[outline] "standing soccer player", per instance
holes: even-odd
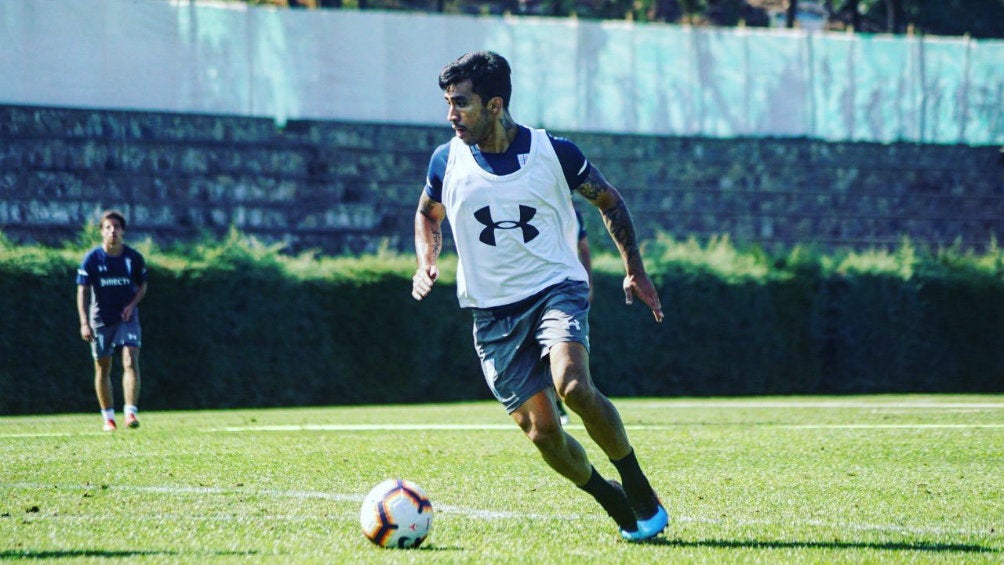
[[[116,425],[111,378],[112,356],[118,348],[122,353],[122,381],[125,421],[129,428],[138,428],[137,405],[140,388],[139,356],[141,344],[141,331],[138,305],[147,292],[147,271],[144,258],[140,253],[123,242],[126,220],[120,212],[112,210],[103,213],[100,220],[101,244],[86,255],[77,273],[77,306],[82,340],[90,343],[94,360],[95,376],[94,384],[102,415],[105,431],[116,431]]]
[[[577,192],[598,209],[625,265],[624,292],[628,305],[637,297],[650,307],[656,322],[662,322],[663,314],[657,291],[645,271],[633,223],[621,195],[570,141],[516,124],[509,112],[511,85],[509,62],[496,53],[483,51],[468,54],[445,66],[439,77],[455,138],[435,150],[415,217],[415,233],[418,268],[413,278],[412,296],[419,301],[430,293],[439,274],[437,261],[442,249],[442,221],[449,219],[458,256],[457,291],[460,305],[473,313],[475,345],[488,386],[553,469],[593,496],[616,522],[624,539],[640,542],[660,534],[669,518],[639,464],[616,407],[592,383],[589,366],[589,275],[576,255],[578,229],[571,192]],[[603,479],[590,462],[582,445],[561,427],[554,394],[581,418],[586,430],[618,470],[623,484]]]

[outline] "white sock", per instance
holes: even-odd
[[[124,406],[124,413],[126,416],[133,415],[135,416],[138,412],[138,410],[137,406],[133,405],[128,405],[128,404]]]
[[[115,413],[114,409],[101,409],[101,413],[104,420],[115,420]]]

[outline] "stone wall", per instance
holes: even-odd
[[[106,207],[118,207],[128,214],[130,240],[151,237],[160,244],[223,234],[232,226],[268,242],[285,242],[291,251],[313,248],[332,253],[372,251],[383,245],[411,252],[413,214],[431,151],[451,136],[449,128],[295,120],[278,129],[272,120],[247,117],[0,106],[0,229],[9,240],[57,245],[73,238]],[[772,246],[814,242],[824,248],[894,246],[903,236],[936,245],[961,244],[979,249],[1004,234],[1004,166],[999,148],[902,144],[834,143],[803,139],[705,139],[566,133],[627,197],[643,238],[663,231],[679,238],[728,234],[735,240]],[[599,242],[599,219],[587,217]]]

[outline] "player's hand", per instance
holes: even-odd
[[[83,340],[87,342],[92,342],[94,339],[92,329],[89,324],[85,323],[80,325],[80,333]]]
[[[129,321],[134,309],[133,305],[129,304],[123,308],[121,316],[123,321]]]
[[[434,264],[418,268],[413,278],[413,286],[412,295],[415,300],[421,300],[431,292],[433,286],[439,275],[438,267]]]
[[[647,275],[635,276],[629,275],[624,278],[623,286],[626,304],[631,305],[635,296],[641,299],[651,309],[656,322],[662,323],[664,316],[659,297],[654,285]]]

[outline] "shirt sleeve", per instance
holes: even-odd
[[[437,148],[431,156],[426,178],[424,189],[425,194],[431,199],[437,202],[442,202],[442,195],[443,181],[449,157],[450,143],[445,143]]]
[[[133,273],[134,284],[138,287],[147,281],[148,276],[146,263],[143,255],[138,252],[134,252],[134,258],[137,267]]]
[[[592,166],[585,157],[581,150],[572,142],[566,138],[553,136],[549,135],[552,145],[557,155],[570,190],[575,191],[579,186],[585,182],[589,175]]]
[[[91,284],[88,270],[89,261],[91,257],[91,253],[88,253],[84,258],[76,273],[76,284],[79,285],[88,286]]]

